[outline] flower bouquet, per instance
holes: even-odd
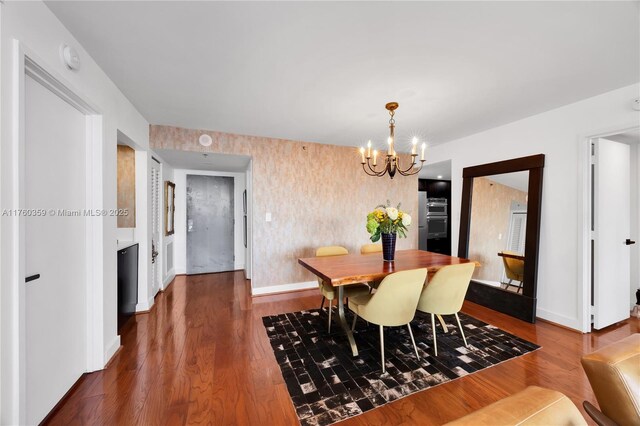
[[[387,205],[378,205],[375,210],[368,214],[366,228],[371,236],[370,238],[372,242],[377,242],[382,236],[383,250],[383,256],[385,261],[394,261],[396,234],[401,237],[405,237],[411,222],[411,216],[407,213],[400,210],[401,203],[394,208],[390,206],[390,203],[387,199]]]

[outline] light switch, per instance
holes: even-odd
[[[503,234],[499,233],[498,238],[498,240],[502,240],[502,235]]]
[[[267,212],[266,215],[266,222],[271,222],[272,220],[272,216],[270,212]]]

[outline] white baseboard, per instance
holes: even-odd
[[[265,287],[251,288],[252,296],[256,296],[270,294],[286,292],[316,288],[318,287],[318,281],[309,281],[307,282],[303,282],[270,286]]]
[[[150,310],[154,303],[154,296],[151,296],[147,301],[139,302],[136,306],[136,311],[137,313],[142,312],[147,312]]]
[[[573,318],[562,315],[545,310],[546,309],[537,308],[536,312],[536,316],[542,319],[576,330],[577,331],[582,332],[581,327],[577,318]]]
[[[166,289],[171,282],[175,277],[176,275],[173,270],[171,271],[170,271],[165,279],[164,279],[162,287],[163,290]]]
[[[110,361],[113,356],[120,346],[121,341],[119,335],[116,335],[112,341],[108,346],[105,353],[104,352],[104,357],[103,368]]]

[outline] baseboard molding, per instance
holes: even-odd
[[[103,360],[105,361],[103,363],[106,368],[106,366],[115,354],[119,348],[121,343],[120,335],[116,335],[106,349]]]
[[[558,325],[567,328],[580,332],[582,332],[581,327],[577,318],[572,318],[562,315],[554,313],[538,307],[536,311],[536,317],[541,319]]]
[[[154,299],[155,295],[151,297],[146,301],[141,302],[136,305],[136,313],[144,313],[150,311],[150,310],[154,303]]]
[[[257,296],[280,293],[296,291],[317,288],[319,283],[316,281],[309,281],[307,282],[303,282],[271,286],[255,288],[251,289],[252,296]]]
[[[175,279],[176,275],[173,271],[173,270],[169,272],[169,273],[163,282],[162,290],[165,290],[171,282]]]

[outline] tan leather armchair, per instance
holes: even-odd
[[[640,425],[640,333],[636,333],[613,344],[604,347],[590,354],[583,356],[581,361],[597,400],[600,410],[587,401],[583,403],[585,410],[599,425]]]
[[[512,281],[515,280],[519,282],[517,292],[521,292],[524,278],[524,260],[514,258],[506,256],[503,256],[502,258],[506,276],[509,282],[506,286],[511,285]],[[518,253],[510,251],[502,251],[501,254],[512,255],[519,255]]]
[[[510,425],[543,426],[556,425],[561,426],[587,425],[585,420],[570,399],[561,393],[553,390],[533,386],[529,386],[524,390],[496,402],[459,419],[446,424],[449,426],[485,426]]]

